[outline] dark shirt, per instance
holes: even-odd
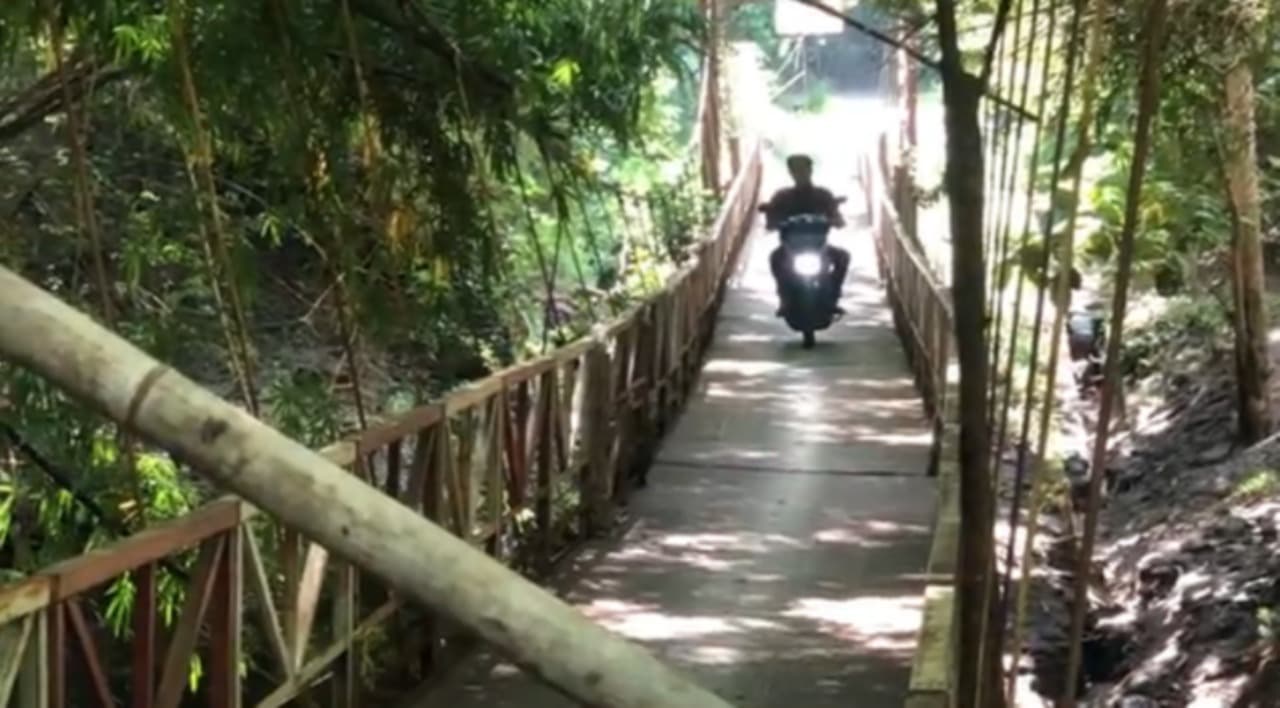
[[[837,225],[841,222],[838,205],[832,193],[824,188],[811,185],[806,187],[794,186],[784,188],[777,191],[769,202],[770,207],[767,214],[767,228],[774,229],[783,220],[799,214],[814,214],[825,215]]]

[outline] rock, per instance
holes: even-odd
[[[1222,603],[1205,607],[1201,617],[1207,613],[1208,617],[1196,622],[1189,633],[1188,639],[1193,642],[1215,642],[1228,640],[1247,635],[1252,636],[1256,622],[1249,610],[1231,603]]]
[[[1202,553],[1213,550],[1213,544],[1205,539],[1201,538],[1194,538],[1186,541],[1181,545],[1180,549],[1183,553],[1196,554]]]
[[[1148,603],[1155,599],[1165,596],[1174,586],[1183,570],[1182,565],[1176,561],[1168,560],[1157,560],[1140,569],[1138,576],[1140,600],[1144,603]]]
[[[1245,583],[1240,592],[1259,605],[1271,606],[1280,603],[1280,578],[1272,577],[1260,577]]]
[[[1210,528],[1209,535],[1215,539],[1230,540],[1239,540],[1249,536],[1252,529],[1250,524],[1247,520],[1237,517],[1230,516],[1218,522]]]
[[[1115,708],[1159,708],[1158,703],[1150,697],[1138,694],[1128,694],[1120,699],[1115,705]]]

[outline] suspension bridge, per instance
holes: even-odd
[[[118,680],[100,659],[108,642],[86,615],[91,602],[113,580],[132,573],[136,595],[127,706],[184,706],[192,656],[202,658],[201,692],[210,705],[277,706],[326,698],[335,707],[366,705],[360,667],[393,637],[399,672],[421,684],[380,699],[406,706],[571,705],[593,689],[616,705],[695,705],[707,690],[730,705],[887,706],[946,696],[945,673],[934,666],[950,626],[946,536],[954,531],[948,465],[939,462],[950,328],[945,297],[899,228],[878,155],[844,161],[851,227],[840,238],[853,254],[843,320],[807,352],[777,319],[767,256],[774,237],[763,233],[754,206],[786,176],[758,142],[744,149],[720,215],[693,259],[658,296],[581,341],[473,384],[315,453],[342,477],[326,477],[303,460],[274,459],[274,492],[250,484],[248,452],[214,452],[221,442],[253,446],[249,420],[187,390],[194,386],[7,271],[0,289],[29,297],[0,307],[10,325],[59,331],[41,349],[69,352],[91,342],[92,353],[75,356],[52,378],[158,440],[163,428],[186,437],[192,448],[170,442],[171,449],[238,494],[0,588],[0,704],[37,708],[119,705]],[[157,568],[194,549],[198,556],[174,630],[163,638],[155,602]],[[591,668],[592,656],[617,661],[611,645],[583,645],[578,625],[552,625],[571,611],[658,656],[653,664]],[[463,547],[444,547],[381,514],[388,504],[447,533]],[[239,668],[249,650],[271,657],[278,681],[247,680]],[[432,595],[479,593],[456,606],[419,602],[412,587],[422,576],[434,576]],[[502,565],[549,585],[574,611],[528,587],[508,588],[517,576]],[[538,636],[538,647],[514,656],[495,634],[519,641]],[[159,402],[163,392],[212,409],[179,411]],[[483,557],[490,566],[479,577],[455,572]],[[299,522],[315,511],[328,515],[327,531]],[[249,625],[268,646],[245,646]],[[415,558],[423,568],[383,569]]]
[[[786,179],[778,160],[757,133],[721,134],[716,71],[706,72],[699,118],[705,177],[723,197],[717,219],[659,293],[575,342],[502,371],[313,452],[285,438],[11,272],[0,268],[0,337],[6,359],[32,370],[181,459],[227,494],[192,512],[0,587],[0,708],[232,706],[610,706],[951,706],[955,703],[957,628],[953,597],[959,530],[951,299],[914,239],[914,212],[899,219],[904,183],[882,126],[840,146],[818,179],[848,197],[848,229],[833,238],[853,254],[843,305],[848,314],[807,351],[778,318],[767,256],[776,236],[764,233],[755,206]],[[108,588],[127,575],[134,595],[127,641],[107,635],[93,614]],[[165,609],[157,603],[162,576],[185,583],[183,607]],[[129,656],[127,673],[104,660]]]

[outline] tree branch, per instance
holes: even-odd
[[[57,71],[49,71],[25,88],[14,94],[0,98],[0,143],[17,137],[49,116],[65,109],[64,96]],[[67,82],[75,100],[80,100],[89,85],[96,88],[123,78],[126,74],[125,70],[109,64],[101,64],[83,58],[69,62],[66,68]]]
[[[980,77],[980,81],[984,87],[988,84],[994,64],[996,51],[1007,25],[1007,21],[1012,5],[1012,0],[1000,0],[993,23],[991,36],[984,51],[983,62]]]
[[[409,36],[418,44],[461,72],[466,68],[492,87],[508,93],[514,89],[513,82],[492,68],[465,56],[457,45],[441,30],[419,13],[413,22],[406,16],[403,9],[394,10],[381,0],[357,0],[350,5],[355,12],[387,28]]]

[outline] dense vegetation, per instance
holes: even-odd
[[[1215,679],[1245,705],[1274,705],[1275,691],[1258,681],[1225,687],[1275,655],[1272,636],[1248,615],[1271,616],[1275,599],[1253,598],[1230,648],[1196,633],[1220,608],[1183,601],[1151,606],[1123,583],[1138,571],[1119,562],[1124,547],[1156,549],[1180,516],[1194,532],[1211,536],[1221,514],[1258,512],[1225,508],[1237,469],[1210,469],[1237,448],[1271,441],[1275,418],[1271,393],[1272,348],[1263,254],[1274,249],[1277,137],[1269,125],[1278,106],[1275,79],[1276,18],[1266,3],[1181,0],[1122,3],[1015,0],[978,3],[881,2],[904,19],[895,29],[900,37],[921,21],[928,28],[913,39],[938,61],[948,114],[948,174],[943,185],[949,199],[961,385],[962,516],[966,519],[960,561],[961,643],[972,648],[988,623],[998,641],[1004,617],[983,617],[993,601],[991,530],[992,473],[1023,476],[1023,453],[1013,465],[995,453],[1028,445],[1027,431],[1002,439],[982,412],[987,398],[1014,389],[1012,421],[1044,406],[1045,344],[1054,311],[1035,317],[1037,289],[1074,264],[1085,276],[1073,306],[1095,301],[1144,325],[1132,335],[1112,330],[1107,361],[1118,396],[1062,402],[1071,413],[1088,408],[1084,449],[1050,449],[1050,456],[1089,456],[1082,477],[1069,480],[1083,495],[1073,506],[1084,516],[1050,541],[1059,554],[1041,578],[1037,664],[1038,687],[1055,699],[1069,693],[1060,666],[1087,618],[1087,681],[1115,683],[1105,702],[1123,699],[1133,705],[1177,705]],[[967,651],[960,668],[961,705],[989,705],[1000,681],[997,659]],[[974,91],[998,92],[1039,115],[1039,127],[1017,138],[1007,129],[1018,122],[990,100],[975,102]],[[1230,567],[1202,567],[1227,594],[1241,589]],[[1196,661],[1158,667],[1158,651],[1174,642]],[[1103,591],[1110,604],[1090,607],[1085,582],[1107,584],[1115,570],[1117,585]],[[1115,483],[1104,502],[1096,556],[1121,565],[1093,565],[1100,490]],[[1137,617],[1126,630],[1097,628],[1104,618],[1132,611]],[[1127,403],[1160,413],[1127,418],[1122,382],[1136,392]],[[975,675],[986,676],[987,699],[974,704]],[[1204,656],[1232,667],[1206,679]],[[1150,137],[1149,160],[1137,160],[1144,137]],[[1106,447],[1109,424],[1116,423],[1115,445]],[[1149,135],[1140,130],[1144,113],[1151,118]],[[1171,627],[1164,633],[1148,631],[1155,623]],[[1187,558],[1168,561],[1185,570]],[[1236,607],[1222,616],[1241,619]]]
[[[407,407],[455,384],[573,337],[656,285],[709,214],[687,149],[697,90],[699,19],[693,3],[565,0],[528,7],[507,3],[284,2],[264,3],[8,3],[0,13],[0,209],[4,263],[112,324],[135,342],[311,444],[323,444],[374,416]],[[130,528],[188,510],[200,496],[166,457],[144,454],[125,466],[116,433],[27,375],[6,368],[1,375],[6,429],[46,456],[62,481],[11,446],[0,526],[6,566],[29,570],[96,542],[109,526]],[[71,490],[95,502],[110,523],[96,527]]]
[[[700,182],[694,130],[704,26],[696,4],[684,0],[394,3],[381,0],[206,2],[9,2],[0,7],[0,261],[100,319],[140,346],[307,444],[319,446],[452,387],[581,335],[661,285],[712,215],[715,204]],[[146,448],[29,374],[0,365],[0,569],[21,575],[194,508],[214,494],[169,456]],[[116,637],[128,636],[133,589],[128,575],[109,589],[97,615]],[[164,570],[159,595],[166,624],[180,606],[183,582]]]

